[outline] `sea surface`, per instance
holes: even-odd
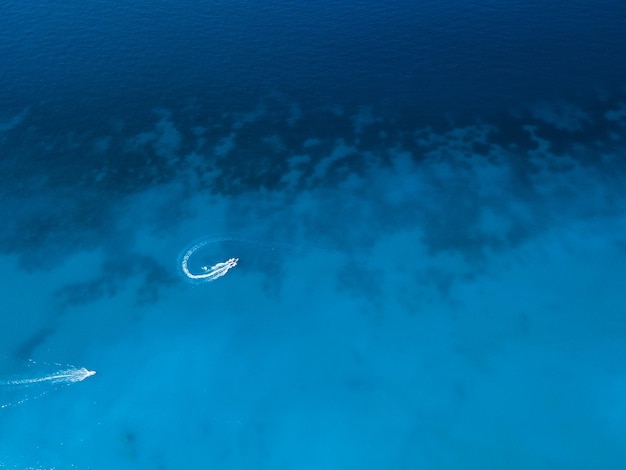
[[[122,2],[79,0],[41,2],[6,0],[0,10],[0,469],[325,469],[626,469],[626,2],[621,0],[525,1],[241,1],[174,0]]]

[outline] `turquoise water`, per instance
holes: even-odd
[[[626,319],[626,163],[626,43],[623,39],[624,2],[419,2],[270,3],[182,1],[123,5],[94,1],[55,3],[5,2],[0,11],[0,209],[4,222],[0,227],[0,469],[212,468],[229,469],[348,469],[624,468],[626,464]]]

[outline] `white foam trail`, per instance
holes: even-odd
[[[9,386],[26,386],[35,385],[48,382],[52,384],[69,384],[81,381],[88,377],[95,375],[96,371],[90,371],[83,367],[79,369],[74,368],[58,371],[42,377],[23,379],[4,381],[0,381],[0,385]]]
[[[188,263],[190,258],[194,253],[195,251],[212,242],[213,241],[205,241],[195,245],[185,252],[181,261],[181,268],[185,276],[191,280],[202,281],[213,281],[227,274],[228,271],[236,266],[240,258],[230,258],[224,262],[220,262],[209,267],[205,265],[201,267],[202,272],[198,273],[192,273],[189,269]]]

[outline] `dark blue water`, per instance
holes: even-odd
[[[52,101],[58,106],[126,107],[179,106],[198,100],[205,105],[237,106],[272,92],[284,93],[298,101],[317,105],[325,103],[376,104],[427,109],[429,113],[458,112],[474,106],[478,112],[554,96],[585,96],[601,89],[613,90],[622,86],[626,72],[623,32],[626,10],[624,2],[607,0],[600,2],[481,1],[475,2],[396,1],[383,4],[375,2],[264,2],[256,5],[249,2],[162,1],[157,6],[139,1],[125,6],[103,1],[26,4],[22,2],[4,2],[0,22],[2,101],[15,106]]]

